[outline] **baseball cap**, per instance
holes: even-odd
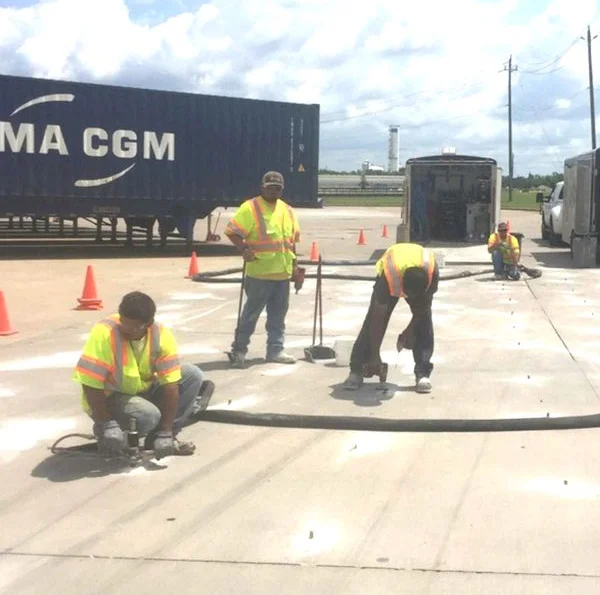
[[[282,174],[276,171],[269,171],[265,173],[262,179],[262,186],[284,186],[284,179]]]
[[[507,231],[507,224],[504,222],[500,222],[498,225],[498,231]]]

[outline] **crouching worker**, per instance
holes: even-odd
[[[518,266],[520,256],[520,252],[518,239],[513,235],[509,233],[507,223],[499,222],[497,229],[497,233],[492,233],[488,240],[488,251],[492,256],[492,260],[494,268],[495,280],[501,280],[509,278],[513,280],[520,280],[520,274]]]
[[[390,247],[376,263],[377,275],[372,294],[370,305],[361,330],[352,350],[350,361],[350,373],[343,387],[348,390],[357,390],[363,383],[363,378],[380,374],[381,366],[380,348],[392,313],[400,297],[404,297],[412,312],[411,321],[397,341],[398,352],[403,348],[412,349],[413,354],[416,389],[418,393],[429,393],[432,388],[430,378],[433,368],[431,361],[434,349],[434,336],[432,318],[432,299],[438,288],[439,272],[433,253],[414,243],[399,243]]]
[[[110,315],[93,326],[73,375],[74,379],[82,385],[81,407],[93,420],[93,432],[97,439],[100,453],[118,456],[126,445],[130,417],[135,418],[138,435],[145,436],[144,449],[153,451],[157,459],[173,455],[192,455],[195,449],[194,443],[178,441],[177,436],[184,423],[198,415],[206,408],[214,390],[214,383],[204,380],[203,372],[194,365],[180,363],[175,339],[171,331],[154,321],[156,306],[149,296],[140,292],[132,292],[123,297],[117,314]]]

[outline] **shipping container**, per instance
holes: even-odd
[[[321,207],[318,194],[319,105],[249,99],[0,75],[0,217],[24,216],[39,217],[106,217],[133,220],[157,219],[187,235],[196,219],[205,217],[218,207],[236,207],[245,199],[258,194],[262,175],[269,170],[278,170],[285,175],[284,197],[293,207]]]
[[[398,229],[398,241],[408,241],[425,244],[431,242],[485,243],[495,229],[500,217],[502,171],[493,158],[452,154],[442,154],[408,159],[406,163],[405,222]]]

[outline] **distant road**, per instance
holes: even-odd
[[[361,180],[360,175],[346,175],[320,174],[318,180],[319,188],[350,187],[358,188]],[[372,176],[366,175],[366,182],[372,187],[374,186],[395,188],[404,187],[405,176],[401,175],[395,176]]]

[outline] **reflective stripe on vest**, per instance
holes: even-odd
[[[401,297],[403,294],[403,280],[405,271],[402,271],[397,268],[395,262],[394,253],[392,249],[387,255],[384,262],[384,271],[390,287],[390,292],[393,297]],[[424,249],[422,259],[418,266],[425,268],[427,266],[428,278],[428,283],[427,288],[429,288],[431,284],[435,267],[434,257],[433,259],[429,250]]]
[[[251,204],[253,216],[256,225],[258,238],[257,240],[246,240],[255,252],[281,252],[285,250],[289,251],[293,251],[294,247],[294,238],[285,238],[282,240],[273,240],[269,238],[267,231],[267,226],[260,205],[258,197],[251,200]],[[286,203],[287,210],[292,222],[292,226],[294,226],[294,219],[292,213],[291,207]]]
[[[77,363],[76,370],[82,374],[100,382],[104,383],[106,379],[113,371],[114,367],[97,359],[86,355],[82,355]]]
[[[105,387],[117,391],[122,388],[124,367],[128,365],[128,353],[126,341],[124,341],[120,331],[120,321],[110,317],[99,322],[111,328],[111,342],[114,360],[114,368],[105,383]],[[160,353],[160,327],[154,322],[148,329],[149,334],[150,354],[150,363],[151,367],[155,367]]]
[[[99,323],[110,327],[111,331],[110,333],[111,343],[114,361],[114,367],[112,373],[107,379],[105,383],[105,387],[117,391],[121,388],[123,377],[123,369],[127,362],[127,350],[121,334],[118,330],[120,323],[112,318],[106,318]]]

